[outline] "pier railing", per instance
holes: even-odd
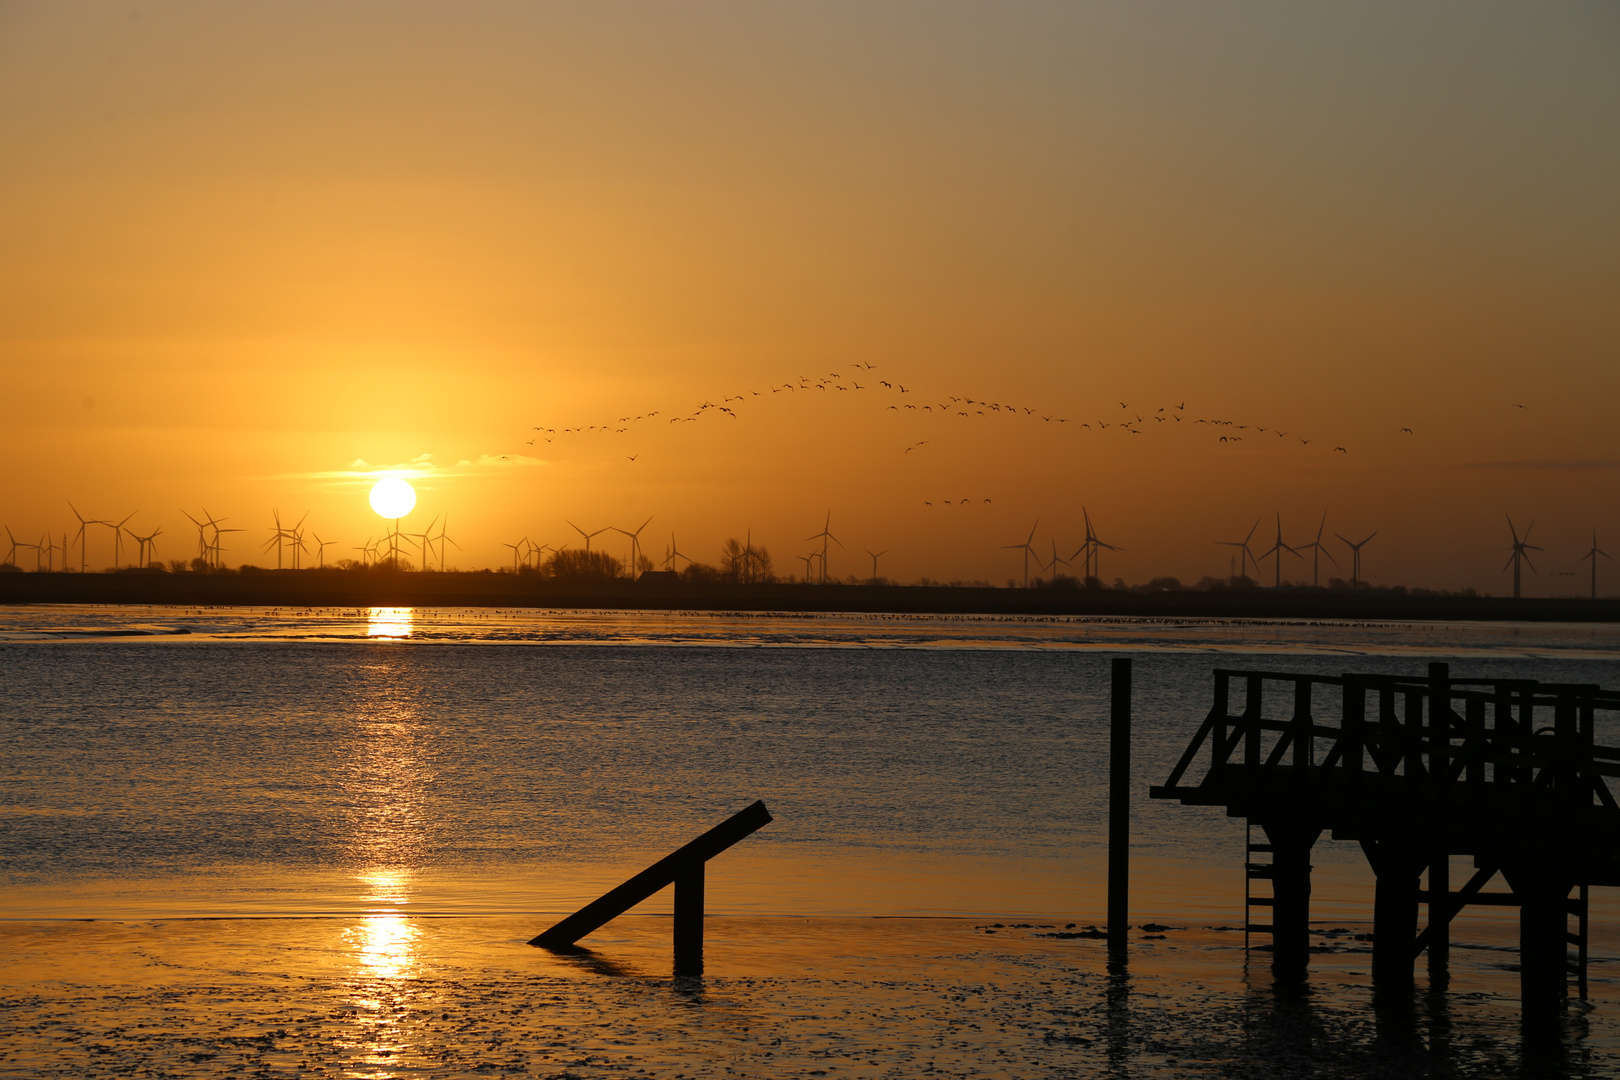
[[[1397,786],[1409,793],[1466,798],[1476,792],[1498,803],[1505,788],[1530,796],[1523,806],[1576,811],[1590,805],[1620,813],[1607,779],[1620,777],[1620,747],[1598,744],[1596,734],[1600,714],[1620,719],[1620,694],[1594,685],[1545,683],[1529,680],[1458,680],[1349,673],[1335,676],[1216,669],[1212,708],[1163,786],[1152,789],[1155,797],[1174,798],[1201,790],[1211,779],[1226,778],[1221,786],[1283,780],[1318,782],[1333,777],[1353,793],[1363,786],[1387,793]],[[1194,788],[1183,782],[1202,754],[1208,754],[1208,772]]]
[[[1620,747],[1597,741],[1600,734],[1620,733],[1620,693],[1597,686],[1516,679],[1451,679],[1447,664],[1433,663],[1425,677],[1355,673],[1334,676],[1216,669],[1213,705],[1164,784],[1150,789],[1152,797],[1221,808],[1264,831],[1266,841],[1246,846],[1246,909],[1270,910],[1270,922],[1245,924],[1248,931],[1272,935],[1273,970],[1289,978],[1304,974],[1309,955],[1310,849],[1321,834],[1360,843],[1376,875],[1373,972],[1376,982],[1410,980],[1416,956],[1428,951],[1431,975],[1446,971],[1450,920],[1467,904],[1517,905],[1521,920],[1521,974],[1527,1002],[1552,1000],[1572,970],[1584,992],[1589,887],[1620,885],[1620,807],[1610,782],[1620,776]],[[1460,890],[1450,888],[1450,859],[1471,856],[1476,872]],[[1500,873],[1511,891],[1485,892],[1482,887]],[[1416,911],[1426,902],[1429,926],[1418,932]],[[1258,880],[1270,882],[1272,894],[1253,895]],[[1575,966],[1568,965],[1568,944],[1578,946]]]

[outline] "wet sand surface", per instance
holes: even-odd
[[[708,920],[707,976],[698,981],[669,978],[669,919],[626,916],[586,940],[590,951],[567,957],[529,948],[534,919],[373,917],[0,923],[0,1077],[472,1077],[1015,1077],[1538,1077],[1620,1075],[1620,995],[1607,960],[1594,966],[1591,1002],[1572,1002],[1549,1027],[1526,1029],[1518,1008],[1510,926],[1457,941],[1449,987],[1375,1000],[1366,975],[1370,950],[1354,925],[1322,927],[1308,987],[1279,992],[1265,974],[1265,953],[1244,954],[1241,932],[1213,927],[1149,925],[1135,929],[1128,965],[1110,970],[1103,942],[1064,922],[988,925],[983,920],[716,918]]]

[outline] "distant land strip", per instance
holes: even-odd
[[[1321,589],[1299,588],[1140,592],[1113,589],[775,583],[764,584],[694,583],[662,579],[573,582],[527,574],[328,569],[242,573],[0,573],[0,604],[92,604],[335,607],[503,607],[932,614],[1139,616],[1189,618],[1308,618],[1374,620],[1620,622],[1620,599],[1602,599],[1414,595],[1393,589]]]

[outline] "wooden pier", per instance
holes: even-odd
[[[1620,719],[1620,693],[1595,686],[1505,679],[1453,680],[1446,664],[1435,663],[1423,677],[1346,674],[1335,677],[1256,671],[1215,670],[1213,707],[1164,785],[1150,788],[1151,797],[1224,808],[1229,816],[1247,818],[1252,832],[1245,860],[1250,909],[1270,910],[1269,920],[1247,920],[1247,933],[1271,937],[1273,973],[1280,979],[1300,979],[1308,968],[1312,846],[1321,835],[1360,843],[1376,876],[1372,966],[1375,985],[1386,989],[1412,985],[1417,958],[1427,952],[1430,976],[1443,976],[1448,962],[1450,920],[1466,905],[1516,906],[1520,910],[1521,988],[1526,1007],[1550,1006],[1567,994],[1570,975],[1585,997],[1588,890],[1620,884],[1620,807],[1607,782],[1620,774],[1620,748],[1598,744],[1594,733]],[[1471,857],[1475,872],[1456,888],[1450,878],[1451,857]],[[1204,754],[1209,765],[1200,778],[1188,780]],[[1507,888],[1486,889],[1499,875]]]

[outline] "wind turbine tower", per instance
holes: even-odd
[[[1320,542],[1325,526],[1325,512],[1323,513],[1315,539],[1311,542],[1300,546],[1301,551],[1308,549],[1313,550],[1313,588],[1319,587],[1319,556],[1326,554],[1336,569],[1338,565],[1336,561]]]
[[[823,531],[806,539],[806,541],[819,539],[822,541],[820,576],[820,583],[826,585],[828,578],[828,545],[829,541],[843,547],[842,543],[830,532],[830,510],[826,517]]]
[[[1087,510],[1083,506],[1083,512],[1087,533],[1087,541],[1090,551],[1090,577],[1094,578],[1101,584],[1100,567],[1100,550],[1105,549],[1116,552],[1123,549],[1102,541],[1095,532]]]
[[[1361,549],[1377,535],[1376,531],[1359,542],[1353,542],[1339,534],[1335,534],[1339,539],[1352,549],[1352,580],[1351,585],[1352,589],[1359,588],[1361,572]]]
[[[634,532],[617,527],[612,527],[612,531],[617,531],[629,538],[631,547],[629,567],[629,576],[632,581],[636,578],[642,553],[639,543],[639,535],[645,529],[652,519],[652,515]]]
[[[1039,556],[1032,547],[1032,541],[1040,520],[1037,518],[1024,542],[1013,545],[1003,545],[1002,550],[1021,550],[1023,554],[1023,588],[1029,588],[1029,558],[1034,554],[1039,562]]]
[[[1582,557],[1582,561],[1591,560],[1591,599],[1595,601],[1597,597],[1597,562],[1599,556],[1613,560],[1607,553],[1598,548],[1594,528],[1592,534],[1592,545],[1588,552]]]
[[[1280,513],[1276,516],[1276,537],[1273,547],[1262,553],[1256,561],[1257,568],[1259,559],[1273,556],[1275,563],[1274,588],[1280,588],[1280,572],[1281,554],[1285,551],[1302,558],[1297,550],[1285,544],[1281,538]]]
[[[1533,525],[1532,521],[1521,539],[1509,516],[1507,519],[1513,538],[1510,557],[1502,570],[1506,571],[1511,565],[1513,572],[1513,596],[1516,600],[1521,598],[1521,563],[1529,564],[1533,573],[1537,573],[1528,555],[1529,551],[1542,551],[1542,548],[1527,544]]]
[[[1240,577],[1247,577],[1247,568],[1249,561],[1254,560],[1258,570],[1258,561],[1253,559],[1253,554],[1250,548],[1249,543],[1258,527],[1260,518],[1255,523],[1243,541],[1231,541],[1217,542],[1218,546],[1231,546],[1239,549],[1240,565]],[[1237,582],[1234,578],[1233,585]]]

